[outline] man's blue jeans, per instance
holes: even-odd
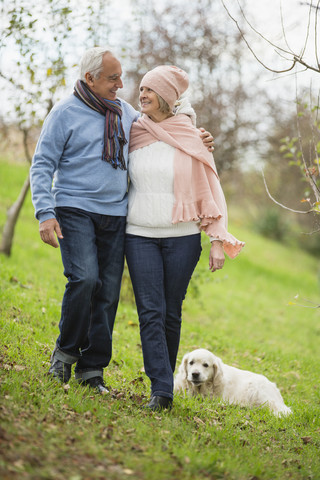
[[[188,285],[201,253],[201,241],[200,234],[191,235],[182,237],[160,238],[150,238],[126,234],[126,258],[134,291],[139,318],[141,339],[144,361],[145,372],[151,381],[151,395],[156,395],[173,398],[173,373],[175,368],[180,339],[182,303],[185,297]]]
[[[64,274],[68,280],[63,299],[59,326],[60,334],[57,340],[57,358],[68,363],[76,363],[76,379],[83,380],[103,375],[103,368],[109,364],[112,353],[112,334],[119,298],[124,259],[125,225],[125,217],[95,214],[78,209],[66,207],[56,207],[56,215],[62,231],[63,239],[59,241],[64,270]]]

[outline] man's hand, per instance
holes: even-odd
[[[64,238],[63,237],[59,224],[55,218],[51,218],[51,219],[45,221],[41,223],[40,224],[39,228],[40,236],[43,242],[48,244],[54,247],[58,249],[59,245],[56,239],[56,236],[60,239]]]
[[[214,148],[214,141],[213,137],[210,132],[206,131],[203,127],[199,128],[200,132],[200,136],[204,144],[210,152],[213,152]]]
[[[223,248],[223,244],[221,241],[215,240],[212,243],[210,251],[209,260],[209,269],[211,272],[215,272],[217,270],[222,269],[224,265],[225,259]]]

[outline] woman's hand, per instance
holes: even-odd
[[[213,137],[210,132],[207,131],[202,127],[199,128],[200,132],[200,136],[203,142],[205,147],[207,148],[209,152],[213,152],[214,150],[214,141]]]
[[[216,240],[215,239],[212,243],[210,251],[209,260],[209,269],[211,272],[215,272],[215,271],[223,268],[225,260],[222,241]]]

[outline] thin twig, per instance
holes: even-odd
[[[313,102],[312,95],[313,94],[312,89],[312,79],[310,80],[309,97],[309,102],[310,116],[311,120],[310,122],[312,135],[314,150],[315,155],[316,159],[316,163],[319,177],[320,175],[320,165],[318,152],[317,145],[317,141],[316,134],[315,130],[316,122],[312,122],[312,116],[313,112],[311,107]],[[318,115],[318,110],[317,108],[316,119],[317,121]],[[318,99],[317,105],[319,108],[319,96]],[[320,192],[318,186],[317,187],[320,195]],[[319,131],[319,128],[317,128],[317,131]]]
[[[312,308],[317,309],[315,308],[320,308],[320,304],[319,304],[308,299],[302,298],[301,300],[311,304],[313,305],[304,305],[293,302],[291,303],[297,306],[299,306],[307,308]],[[298,298],[298,294],[295,298],[296,299]]]
[[[239,0],[237,0],[238,5],[242,15],[245,21],[253,31],[265,41],[278,50],[283,51],[281,52],[287,53],[291,55],[294,55],[294,53],[290,51],[290,47],[289,50],[289,51],[282,48],[272,42],[262,34],[251,24],[247,18],[241,5],[239,2]]]
[[[300,2],[300,5],[303,6],[310,6],[310,4],[312,8],[316,9],[316,7],[312,5],[312,0],[311,0],[311,4],[307,2]]]
[[[311,2],[309,10],[308,23],[306,37],[304,46],[300,55],[300,58],[302,58],[305,53],[308,41],[310,29],[311,18],[312,0],[311,1]]]
[[[266,82],[270,82],[280,80],[287,77],[291,76],[295,76],[300,73],[307,71],[307,70],[306,66],[303,70],[297,70],[295,71],[282,76],[283,77],[276,77],[269,79],[266,80]],[[319,99],[320,97],[320,92],[319,94]]]
[[[291,61],[291,59],[287,58],[282,52],[278,51],[275,49],[275,53],[281,57],[283,59],[287,61]],[[288,55],[288,52],[286,52],[286,55]]]
[[[17,84],[13,78],[9,77],[8,77],[0,71],[0,77],[7,81],[17,89],[22,91],[30,96],[35,97],[35,95],[34,93],[27,90],[26,90],[22,84]]]
[[[300,126],[298,111],[298,104],[297,89],[296,91],[296,98],[297,112],[296,121],[298,136],[299,145],[301,153],[301,156],[305,170],[305,175],[308,182],[312,190],[316,200],[318,203],[320,200],[320,193],[315,179],[308,167],[306,159],[304,153],[302,141],[302,136]],[[311,143],[310,146],[310,152],[309,154],[310,164],[312,167],[311,160],[312,156],[311,147]],[[311,129],[313,136],[313,141],[315,142],[312,126],[312,121],[311,124]],[[296,90],[297,88],[297,83],[296,85]]]
[[[314,212],[313,209],[308,210],[304,211],[295,210],[288,207],[282,204],[275,200],[273,196],[271,195],[269,190],[267,184],[264,174],[263,170],[261,168],[261,171],[265,187],[267,193],[270,199],[276,204],[281,207],[294,213],[305,214],[311,213]]]
[[[237,21],[231,14],[226,6],[224,2],[224,0],[221,0],[221,2],[226,11],[228,15],[233,21],[236,25],[241,36],[244,41],[256,60],[267,70],[276,73],[280,74],[281,73],[285,73],[292,70],[295,66],[297,59],[296,57],[293,58],[292,63],[292,64],[288,69],[280,70],[279,71],[271,68],[264,64],[255,53],[254,51],[248,42]],[[273,45],[270,41],[269,44]],[[276,46],[276,48],[281,48]]]
[[[304,66],[308,69],[312,70],[318,73],[320,72],[320,67],[316,68],[317,67],[312,67],[311,65],[307,63],[299,57],[295,56],[294,57],[294,61],[298,63],[299,63]]]
[[[292,304],[299,307],[308,308],[310,308],[315,309],[320,308],[320,305],[313,306],[305,305],[294,303]]]
[[[297,55],[290,51],[286,50],[272,42],[264,36],[257,30],[253,26],[248,20],[238,0],[238,4],[242,15],[246,22],[253,31],[265,41],[275,48],[277,51],[281,51],[290,55],[293,57],[292,60],[287,61],[292,61],[292,65],[288,69],[280,70],[276,70],[267,66],[266,64],[262,62],[248,42],[238,22],[231,14],[229,10],[225,4],[224,0],[221,0],[221,2],[228,15],[236,25],[241,36],[244,41],[254,57],[266,70],[279,74],[289,72],[295,67],[296,63],[298,63],[304,66],[308,69],[312,70],[318,73],[320,72],[320,66],[314,67],[312,66],[302,59],[303,54],[305,50],[305,45],[303,48],[301,55]],[[309,32],[310,18],[309,19],[306,40],[307,40],[309,36]]]
[[[310,235],[310,236],[316,233],[320,232],[320,228],[318,229],[317,229],[311,232],[301,232],[302,235]]]
[[[309,36],[311,17],[312,0],[311,1],[309,12],[307,31],[306,38],[304,46],[300,55],[296,55],[291,49],[286,39],[286,35],[284,31],[283,19],[282,14],[282,6],[280,5],[282,28],[285,41],[288,47],[289,51],[284,49],[277,45],[272,42],[263,35],[256,29],[252,25],[247,18],[238,0],[237,0],[241,13],[244,19],[251,29],[259,36],[265,41],[275,48],[275,49],[291,55],[295,61],[303,65],[308,69],[318,72],[320,71],[320,66],[318,62],[318,68],[313,67],[306,63],[302,58],[305,52]],[[283,73],[278,71],[272,70],[276,73]],[[220,1],[224,4],[223,0]],[[238,23],[237,25],[239,30]],[[319,6],[319,0],[318,1]]]
[[[317,33],[317,15],[319,11],[320,0],[318,0],[317,7],[316,5],[315,22],[315,54],[318,67],[320,68],[320,66],[318,54],[318,50]]]
[[[280,1],[280,11],[281,23],[283,36],[286,44],[291,53],[291,54],[295,54],[294,53],[291,49],[288,42],[286,32],[284,26],[284,19],[283,15],[282,4],[281,0]]]

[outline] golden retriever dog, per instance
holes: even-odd
[[[263,375],[243,370],[224,364],[222,360],[207,350],[203,349],[197,349],[185,355],[175,377],[174,384],[174,392],[183,391],[192,396],[199,394],[205,396],[217,397],[230,404],[236,404],[241,406],[258,407],[267,406],[277,416],[291,414],[291,409],[285,405],[280,392],[275,383],[271,382]]]

